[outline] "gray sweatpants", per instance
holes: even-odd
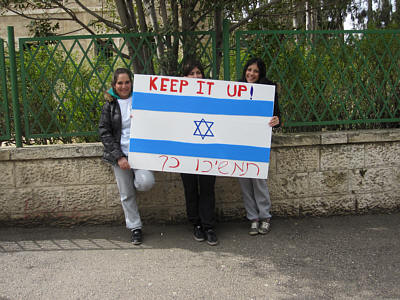
[[[264,220],[271,217],[270,210],[271,202],[266,179],[243,178],[239,178],[239,182],[241,187],[242,196],[247,214],[247,218],[252,221],[255,220]]]
[[[132,169],[124,170],[117,166],[113,166],[115,176],[120,195],[121,202],[125,217],[126,227],[131,230],[138,229],[142,229],[142,224],[138,208],[136,201],[136,190],[134,186],[134,174]]]

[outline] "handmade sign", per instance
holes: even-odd
[[[136,74],[134,80],[129,164],[136,169],[223,176],[258,178],[267,178],[269,162],[272,130],[268,123],[273,115],[273,110],[275,87],[270,85],[266,85],[182,77],[173,77]]]

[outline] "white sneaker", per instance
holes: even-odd
[[[259,232],[259,225],[258,221],[253,221],[252,220],[251,225],[249,232],[250,235],[257,235]]]
[[[262,221],[261,220],[260,225],[258,229],[258,233],[263,234],[267,234],[270,230],[270,221],[268,220],[264,220],[266,221]]]

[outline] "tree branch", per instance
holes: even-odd
[[[280,2],[282,1],[280,0],[271,0],[270,2],[262,5],[258,8],[253,11],[249,16],[243,19],[237,23],[232,25],[229,30],[231,33],[239,27],[243,25],[256,16],[261,14],[263,11],[271,6]]]
[[[48,21],[49,20],[66,21],[70,21],[73,19],[67,18],[53,17],[49,18],[49,17],[42,18],[38,17],[34,17],[27,15],[22,12],[18,11],[8,7],[7,10],[20,16],[27,19],[32,20],[37,20],[41,21],[44,20]]]
[[[78,0],[75,0],[76,3],[85,11],[96,18],[97,20],[114,29],[120,33],[121,33],[121,27],[116,24],[105,19],[101,16],[94,12],[90,10],[85,6]]]
[[[71,18],[74,21],[80,25],[91,34],[95,35],[95,32],[92,30],[85,24],[79,20],[74,12],[70,9],[63,5],[64,4],[59,2],[61,1],[54,1],[56,5],[67,13]]]

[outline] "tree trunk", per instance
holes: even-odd
[[[370,28],[373,23],[373,15],[372,0],[368,0],[368,4],[367,19],[368,19],[367,22],[367,29],[371,29]]]
[[[214,78],[218,78],[219,76],[222,59],[223,51],[222,52],[223,38],[223,34],[222,30],[223,26],[223,13],[222,8],[219,4],[215,9],[214,14],[214,26],[216,34],[216,74],[212,74]]]
[[[193,30],[194,23],[193,18],[193,14],[195,6],[197,1],[195,0],[180,0],[181,6],[181,20],[183,36],[183,53],[184,59],[190,58],[191,59],[197,59],[196,54],[196,49],[193,47],[197,44],[196,39],[194,35],[187,34]]]
[[[150,17],[154,32],[156,33],[156,47],[157,55],[160,65],[160,74],[162,75],[166,75],[166,71],[167,59],[164,55],[164,44],[162,40],[160,35],[160,31],[157,18],[154,2],[154,0],[143,0],[144,5],[147,12]]]

